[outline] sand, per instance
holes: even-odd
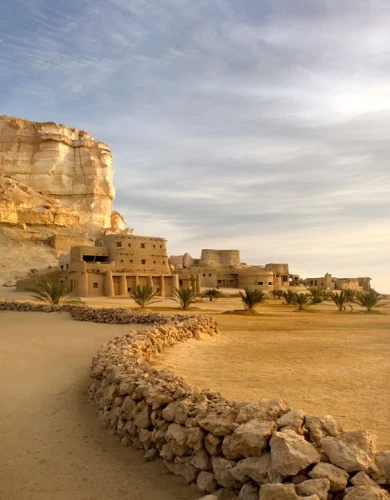
[[[157,366],[169,368],[192,384],[217,390],[230,399],[251,400],[282,398],[287,401],[296,409],[302,409],[313,414],[332,414],[348,430],[364,428],[373,431],[378,437],[378,449],[390,449],[390,429],[389,425],[390,405],[390,315],[339,314],[334,312],[334,307],[327,304],[316,308],[319,312],[292,312],[291,307],[272,303],[258,308],[262,315],[252,318],[243,316],[225,315],[216,316],[222,335],[211,339],[193,340],[175,346],[163,354],[153,363]]]
[[[73,321],[67,313],[56,314],[9,312],[0,311],[0,383],[1,401],[0,424],[0,500],[7,500],[141,500],[170,500],[199,498],[199,491],[189,486],[181,479],[168,473],[161,461],[143,463],[141,452],[121,446],[115,437],[108,435],[87,396],[88,370],[92,357],[102,343],[138,327],[131,325],[107,325]]]

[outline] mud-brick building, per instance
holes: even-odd
[[[113,234],[102,237],[94,247],[88,246],[75,246],[71,248],[69,256],[60,263],[68,272],[68,279],[72,282],[74,292],[80,296],[127,296],[130,290],[137,286],[150,285],[159,297],[172,296],[174,291],[178,286],[178,277],[171,272],[168,260],[166,242],[163,238]]]
[[[303,281],[306,286],[312,286],[319,287],[330,290],[342,290],[349,289],[361,291],[370,291],[371,288],[370,283],[372,279],[368,277],[346,278],[341,278],[333,277],[331,273],[326,273],[324,277],[312,278],[308,278]]]
[[[204,287],[209,288],[234,288],[241,289],[246,287],[266,291],[299,285],[299,276],[290,274],[288,264],[278,264],[272,263],[264,265],[248,265],[241,262],[239,250],[226,250],[204,249],[203,248],[200,259],[194,259],[188,254],[181,256],[174,256],[170,257],[171,264],[174,269],[179,275],[179,284],[186,287],[191,286],[199,290]]]

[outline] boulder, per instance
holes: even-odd
[[[301,483],[296,486],[296,491],[299,495],[304,496],[308,496],[312,495],[317,494],[320,500],[327,500],[330,487],[330,481],[326,477],[321,479],[312,479],[305,481]]]
[[[270,437],[273,431],[276,427],[273,422],[262,422],[256,419],[252,419],[246,423],[239,425],[231,436],[226,436],[223,443],[223,453],[230,459],[234,459],[242,457],[247,457],[260,456],[267,445]]]
[[[277,483],[273,484],[265,484],[261,486],[259,500],[299,500],[300,498],[297,494],[295,488],[293,484],[286,484]]]
[[[371,486],[375,488],[380,488],[380,486],[368,476],[365,472],[361,471],[354,476],[350,479],[351,484],[355,486],[362,485],[366,485]]]
[[[375,442],[376,438],[370,432],[359,430],[344,433],[338,438],[328,436],[321,439],[321,446],[331,463],[340,467],[349,472],[353,472],[362,470],[366,472],[372,468],[374,464],[375,452]]]
[[[235,423],[237,416],[236,412],[232,409],[228,409],[222,413],[211,412],[204,418],[200,420],[199,425],[204,429],[210,432],[216,436],[224,436],[229,434],[238,426]]]
[[[310,443],[306,441],[303,437],[297,434],[293,431],[288,430],[281,432],[275,432],[270,441],[271,451],[272,469],[277,472],[285,476],[298,474],[298,472],[312,464],[318,463],[321,458],[319,451]]]
[[[232,476],[231,471],[235,463],[226,459],[218,457],[212,457],[212,465],[214,473],[215,478],[219,485],[225,488],[229,488],[233,487],[236,483],[236,479]]]
[[[379,470],[378,479],[376,478],[380,484],[390,484],[390,451],[386,451],[382,452],[377,452],[375,455],[375,463]]]
[[[341,426],[339,425],[331,415],[319,416],[311,415],[305,416],[305,428],[309,431],[310,435],[310,441],[318,446],[322,438],[326,436],[338,437],[341,434],[342,430]]]
[[[260,487],[252,483],[245,483],[242,487],[239,494],[238,498],[241,500],[258,500],[259,498],[259,493]]]
[[[239,461],[236,466],[231,469],[231,475],[236,479],[241,482],[245,482],[251,479],[260,484],[267,482],[268,478],[268,473],[271,468],[271,457],[270,453],[266,453],[260,457],[250,457]]]
[[[389,500],[389,494],[385,490],[365,485],[359,485],[361,486],[356,486],[347,489],[347,493],[343,498],[343,500]]]
[[[316,479],[327,478],[330,482],[330,491],[335,492],[343,490],[346,488],[349,477],[349,474],[344,470],[332,464],[320,462],[310,471],[309,475],[312,479]]]
[[[197,485],[200,490],[204,492],[210,493],[216,490],[217,488],[217,482],[215,481],[214,474],[210,472],[202,471],[201,471],[198,476],[197,481]]]

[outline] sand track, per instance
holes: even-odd
[[[192,499],[199,498],[199,492],[186,484],[183,480],[168,473],[161,461],[143,464],[142,453],[130,448],[123,448],[114,437],[108,435],[87,396],[88,372],[91,359],[101,344],[132,329],[141,328],[137,325],[107,325],[73,321],[67,313],[56,314],[9,312],[0,311],[0,376],[1,400],[0,425],[0,500],[95,500],[159,500]]]

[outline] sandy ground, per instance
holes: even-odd
[[[122,447],[114,437],[108,435],[87,397],[88,370],[92,356],[103,342],[137,327],[122,325],[107,325],[73,321],[67,313],[55,314],[8,312],[0,311],[0,385],[1,401],[0,424],[0,500],[7,500],[140,500],[158,500],[195,499],[201,496],[199,492],[168,472],[161,462],[143,463],[142,453],[132,449]]]
[[[378,449],[390,449],[390,429],[389,425],[390,405],[390,323],[389,308],[382,314],[341,314],[334,312],[334,306],[326,304],[316,307],[317,312],[292,312],[291,307],[272,302],[268,305],[259,307],[260,315],[255,317],[228,315],[216,315],[222,335],[211,339],[195,340],[174,346],[155,361],[156,366],[170,368],[189,382],[202,387],[210,387],[221,392],[230,399],[249,400],[283,398],[297,409],[301,408],[313,414],[333,414],[347,430],[363,428],[372,430],[378,437]]]

